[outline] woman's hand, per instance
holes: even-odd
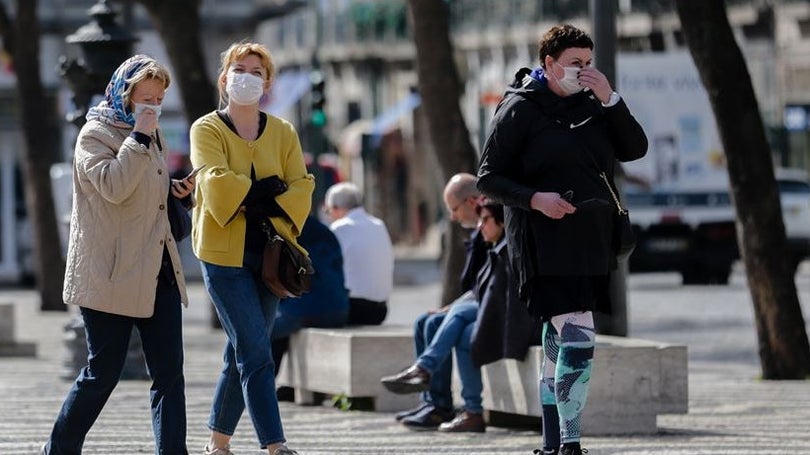
[[[175,197],[179,199],[183,199],[193,192],[194,188],[195,188],[196,180],[194,176],[190,176],[183,179],[182,180],[174,179],[171,180],[171,192]]]
[[[578,79],[581,85],[590,89],[599,100],[603,103],[607,103],[609,100],[613,90],[605,75],[596,68],[588,66],[579,70]]]
[[[530,204],[532,209],[539,211],[548,217],[554,219],[560,219],[565,215],[574,213],[577,209],[573,205],[564,199],[562,197],[559,193],[553,192],[537,192],[532,196]]]
[[[151,136],[155,131],[158,125],[158,115],[151,109],[145,109],[136,116],[133,130]]]

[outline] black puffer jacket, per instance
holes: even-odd
[[[518,282],[521,299],[526,300],[527,285],[536,276],[607,276],[615,264],[611,246],[612,219],[615,209],[609,191],[598,174],[604,170],[612,183],[615,160],[629,161],[644,157],[647,149],[647,139],[641,127],[631,114],[623,101],[607,109],[588,91],[561,98],[550,91],[545,83],[532,79],[528,67],[519,71],[496,111],[480,164],[478,187],[485,195],[505,205],[505,220],[509,253]],[[612,202],[599,207],[580,210],[559,220],[554,220],[530,208],[530,201],[534,192],[556,192],[562,194],[569,190],[573,192],[573,204],[594,198]]]

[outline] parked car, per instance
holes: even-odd
[[[629,260],[630,272],[679,271],[685,284],[728,284],[733,263],[740,257],[735,230],[735,212],[727,186],[721,187],[704,188],[686,187],[662,187],[647,191],[628,187],[625,193],[625,202],[629,209],[638,240],[636,248]],[[776,175],[790,255],[788,259],[796,266],[810,255],[810,181],[805,171],[793,169],[778,169]]]

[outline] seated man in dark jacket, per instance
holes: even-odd
[[[477,273],[486,258],[486,245],[476,228],[478,216],[475,212],[480,194],[476,187],[477,178],[469,173],[459,173],[450,178],[444,190],[443,198],[451,220],[465,228],[473,230],[471,238],[465,242],[467,253],[466,263],[461,276],[461,289],[463,293],[451,304],[443,308],[424,313],[414,322],[414,340],[416,357],[420,356],[432,342],[451,309],[455,308],[453,318],[465,316],[458,312],[471,301],[473,311],[477,311],[477,304],[472,288]],[[432,374],[428,389],[422,393],[420,405],[415,408],[398,413],[395,418],[408,428],[418,430],[435,430],[443,423],[452,420],[454,416],[451,386],[452,359],[446,359],[438,364]]]
[[[397,393],[407,393],[426,389],[437,364],[449,360],[453,347],[456,351],[456,359],[462,386],[461,394],[464,401],[464,409],[451,422],[443,423],[437,429],[443,432],[481,432],[485,430],[483,415],[481,365],[506,357],[523,360],[531,343],[539,340],[539,336],[525,306],[518,299],[507,270],[508,266],[504,232],[503,205],[484,201],[478,206],[479,222],[479,231],[488,246],[488,259],[478,272],[474,288],[475,299],[455,303],[430,343],[412,366],[399,375],[383,378],[383,384],[391,391]]]

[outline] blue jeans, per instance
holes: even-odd
[[[261,447],[285,441],[276,394],[275,377],[275,367],[271,353],[271,334],[279,299],[270,293],[260,279],[261,254],[245,251],[243,267],[228,267],[202,262],[202,273],[206,287],[228,339],[224,351],[224,364],[215,389],[208,425],[210,430],[232,436],[243,412],[247,408]]]
[[[459,374],[462,384],[462,396],[467,411],[479,413],[483,411],[481,395],[483,388],[480,369],[473,366],[470,354],[470,341],[479,306],[477,300],[466,298],[459,298],[451,307],[432,339],[429,346],[420,354],[416,362],[421,367],[432,374],[444,363],[450,363],[450,354],[455,346]]]
[[[126,359],[129,341],[133,326],[137,327],[141,338],[144,355],[152,382],[150,393],[151,414],[156,454],[187,454],[186,439],[185,385],[183,371],[182,319],[180,297],[177,285],[160,276],[157,285],[154,314],[149,318],[135,318],[107,313],[85,308],[80,309],[84,322],[88,352],[88,365],[82,369],[67,395],[56,420],[45,452],[52,455],[72,455],[81,453],[84,440],[118,382]]]
[[[430,389],[421,394],[421,401],[432,405],[439,408],[448,409],[453,409],[453,401],[451,384],[452,362],[448,359],[438,365],[431,376]],[[417,358],[423,353],[434,337],[447,313],[424,313],[415,321],[414,328],[414,336],[415,350]]]

